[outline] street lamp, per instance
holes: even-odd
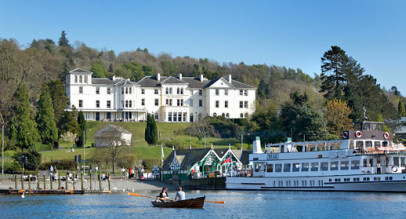
[[[241,150],[243,150],[243,140],[244,132],[242,132],[240,133],[241,143]],[[250,133],[245,134],[248,135],[250,135]]]

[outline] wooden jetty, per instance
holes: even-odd
[[[18,194],[24,194],[22,193],[29,194],[59,194],[63,195],[78,194],[83,194],[86,192],[83,190],[27,190],[9,189],[2,189],[1,191],[0,189],[0,194],[11,194],[9,195]]]

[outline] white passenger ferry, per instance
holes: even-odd
[[[406,192],[406,148],[400,144],[394,144],[390,133],[382,131],[383,123],[365,121],[359,124],[360,130],[344,132],[342,140],[303,142],[292,142],[266,145],[263,153],[259,138],[254,141],[253,152],[249,157],[252,169],[239,177],[226,177],[226,188],[236,190],[286,190],[309,191],[363,191],[386,192]]]

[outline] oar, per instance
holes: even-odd
[[[149,198],[156,199],[156,197],[148,196],[135,193],[129,192],[129,195],[132,196],[137,196]],[[212,203],[221,204],[225,204],[225,202],[223,201],[204,201],[207,203]]]

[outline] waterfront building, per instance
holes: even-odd
[[[117,77],[105,78],[92,78],[92,72],[78,68],[68,72],[66,80],[66,92],[71,104],[67,110],[72,110],[73,107],[83,112],[86,120],[101,121],[145,121],[147,113],[154,115],[155,120],[163,122],[193,122],[198,121],[206,116],[223,116],[231,119],[242,118],[246,118],[255,112],[255,108],[256,88],[254,87],[232,79],[231,75],[211,80],[206,79],[202,74],[196,77],[184,77],[180,74],[176,76],[162,76],[158,73],[152,76],[146,76],[137,82]]]
[[[131,146],[132,133],[128,131],[120,126],[110,124],[105,126],[96,132],[94,136],[95,140],[95,147],[112,146],[123,146],[121,145]]]
[[[203,149],[196,149],[174,150],[172,152],[165,160],[162,167],[163,180],[173,179],[174,180],[187,180],[193,178],[205,178],[209,177],[230,175],[234,169],[238,169],[247,164],[240,161],[242,160],[248,163],[248,151],[225,149]]]

